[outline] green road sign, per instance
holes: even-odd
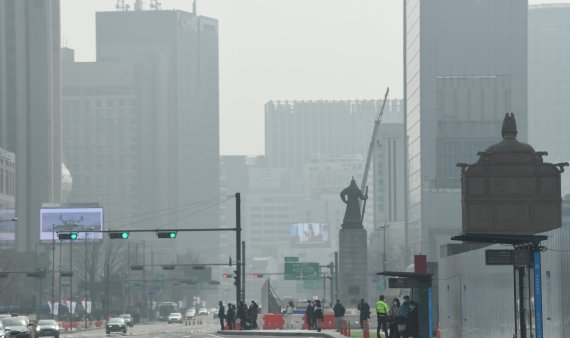
[[[284,257],[284,261],[287,262],[297,262],[299,261],[299,257]]]
[[[285,280],[315,280],[319,279],[320,265],[319,263],[313,263],[285,262]]]

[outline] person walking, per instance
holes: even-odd
[[[229,303],[226,317],[227,317],[226,320],[229,330],[235,330],[236,314],[236,308],[233,304]]]
[[[400,333],[399,326],[404,324],[403,318],[401,315],[400,306],[400,302],[398,298],[395,298],[389,310],[388,315],[388,321],[390,330],[389,335],[390,338],[400,338]]]
[[[314,325],[314,306],[312,301],[309,301],[306,310],[305,315],[307,323],[307,326],[309,330],[313,329]]]
[[[221,330],[224,330],[225,309],[225,308],[222,301],[219,301],[219,308],[218,315],[221,327]]]
[[[257,321],[258,311],[258,306],[255,301],[254,302],[252,299],[251,304],[248,310],[248,314],[250,319],[252,329],[258,329]]]
[[[247,317],[248,317],[247,312],[247,308],[243,302],[239,300],[236,313],[237,318],[240,320],[240,330],[245,330],[248,328]]]
[[[339,332],[340,330],[340,324],[343,319],[344,321],[345,307],[341,304],[340,299],[337,299],[333,309],[335,319],[336,331]]]
[[[323,318],[323,310],[322,305],[320,300],[316,300],[315,303],[314,311],[314,315],[316,327],[317,332],[321,332],[321,325]]]
[[[410,301],[410,311],[406,320],[405,319],[406,330],[405,328],[404,338],[418,338],[419,336],[419,321],[417,309],[417,303],[414,301]]]
[[[384,338],[388,338],[387,322],[388,306],[385,302],[384,299],[385,299],[384,295],[380,295],[379,300],[376,304],[376,308],[377,320],[378,323],[377,328],[377,338],[380,338],[380,331],[383,330],[384,332]]]
[[[290,302],[287,305],[285,315],[285,328],[288,329],[293,329],[293,318],[292,316],[294,312],[294,305],[292,301],[288,301]]]
[[[360,327],[362,328],[364,327],[363,322],[370,319],[370,307],[368,303],[362,298],[360,303],[359,304],[357,309],[361,312],[359,317],[360,321]]]

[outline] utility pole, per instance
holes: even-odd
[[[73,300],[72,295],[72,284],[73,276],[70,276],[70,290],[69,295],[70,293],[69,310],[69,314],[70,332],[72,329],[72,325],[71,327],[72,319]],[[70,272],[72,272],[73,271],[72,266],[72,246],[73,240],[71,240],[69,241],[70,245]]]
[[[242,298],[245,302],[246,296],[246,277],[245,279],[246,273],[246,253],[245,255],[246,246],[245,241],[242,241],[242,261],[243,259],[241,275],[242,281],[241,288],[242,286]]]
[[[335,251],[334,255],[335,271],[334,277],[335,293],[335,299],[338,299],[339,297],[339,277],[338,279],[339,273],[339,262],[338,251]]]
[[[241,197],[240,193],[235,193],[236,203],[236,269],[236,275],[237,273],[236,279],[237,283],[236,284],[236,305],[241,299],[241,286],[240,288],[241,280],[241,266],[242,262],[241,251]]]

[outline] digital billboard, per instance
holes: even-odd
[[[299,223],[295,224],[292,224],[290,234],[292,244],[299,245],[305,245],[309,246],[314,245],[321,245],[328,244],[330,240],[329,228],[327,224],[319,223]]]
[[[103,208],[42,208],[40,211],[40,241],[52,241],[53,238],[58,242],[57,232],[78,232],[78,240],[84,240],[87,236],[87,240],[101,240],[104,234],[100,232],[90,232],[88,233],[80,231],[99,231],[103,230]]]
[[[15,241],[15,231],[16,221],[14,221],[15,215],[15,209],[0,209],[0,241]]]

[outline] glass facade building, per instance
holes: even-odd
[[[516,0],[497,1],[487,0],[437,0],[429,1],[407,0],[404,7],[405,45],[404,58],[408,176],[407,243],[409,254],[421,253],[428,254],[428,260],[436,261],[437,246],[461,230],[460,179],[460,170],[455,167],[458,162],[474,162],[478,151],[482,151],[499,139],[501,124],[505,113],[514,112],[517,119],[520,140],[527,141],[527,127],[526,87],[527,79],[527,2]]]

